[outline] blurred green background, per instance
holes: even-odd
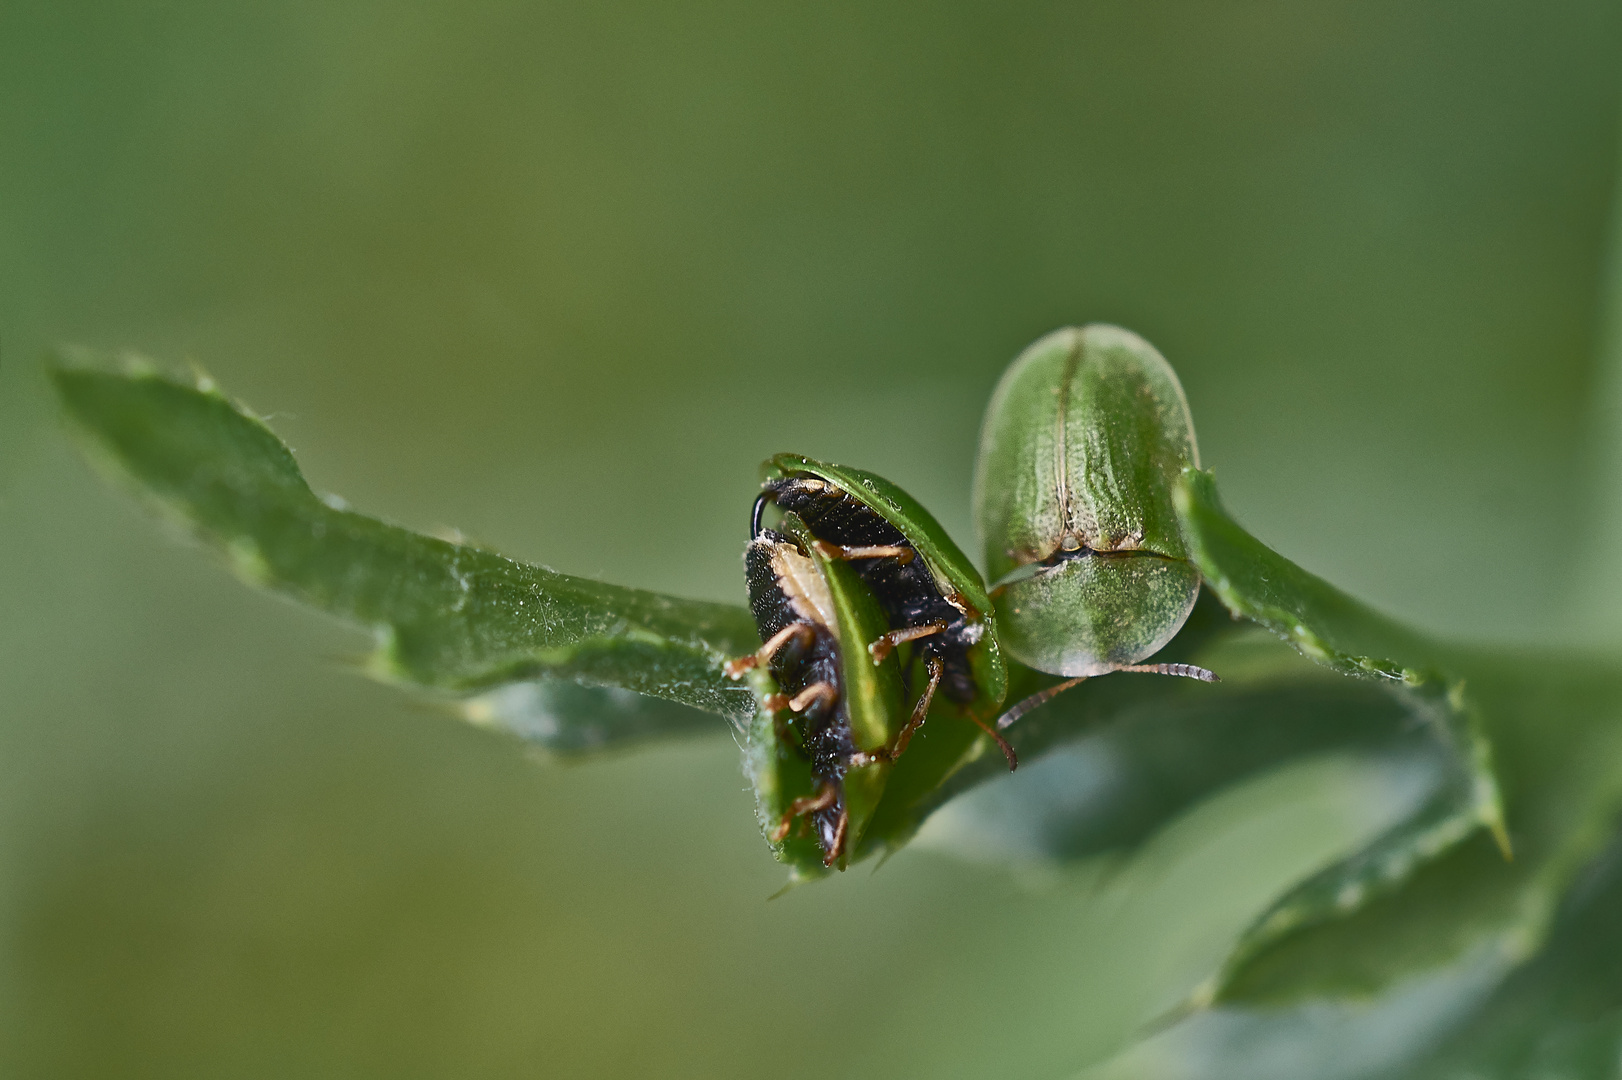
[[[1306,762],[1202,806],[1101,889],[1098,868],[1037,886],[919,850],[782,897],[726,735],[582,766],[551,766],[349,669],[362,637],[241,586],[95,480],[63,437],[40,373],[42,351],[64,340],[202,365],[289,438],[314,486],[414,528],[448,527],[556,569],[707,598],[741,600],[740,550],[758,460],[781,449],[860,464],[901,482],[967,543],[968,482],[980,409],[1003,366],[1029,339],[1066,322],[1114,320],[1146,334],[1178,367],[1231,508],[1255,533],[1308,567],[1424,627],[1477,638],[1574,640],[1572,567],[1591,525],[1591,413],[1622,85],[1622,13],[1614,3],[920,4],[67,4],[11,0],[0,16],[0,1071],[15,1076],[1060,1076],[1112,1050],[1209,960],[1272,889],[1362,835],[1379,816],[1380,785],[1344,762]]]

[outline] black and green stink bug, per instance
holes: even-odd
[[[1172,497],[1184,469],[1199,466],[1193,424],[1181,385],[1169,363],[1144,339],[1116,326],[1096,325],[1058,330],[1029,346],[1006,371],[993,394],[982,429],[974,487],[974,513],[994,591],[1001,641],[1013,657],[1033,668],[1073,679],[1017,706],[998,722],[1003,727],[1062,688],[1083,679],[1116,671],[1147,671],[1213,680],[1211,673],[1186,664],[1141,665],[1166,644],[1185,623],[1200,590],[1201,575],[1189,558]]]
[[[763,489],[755,504],[751,531],[759,535],[766,505],[771,502],[802,520],[823,556],[850,562],[885,612],[890,629],[867,646],[874,659],[879,661],[903,644],[910,644],[910,658],[921,664],[926,678],[903,732],[909,735],[925,718],[938,692],[997,742],[1013,768],[1018,763],[1011,748],[989,725],[1007,692],[1007,675],[983,579],[941,526],[916,500],[891,482],[863,470],[821,462],[798,455],[780,453],[765,464]]]
[[[824,867],[843,866],[847,853],[855,848],[882,794],[890,765],[911,733],[899,726],[903,697],[897,663],[892,656],[874,662],[865,646],[885,633],[884,613],[850,565],[819,552],[813,535],[794,514],[785,514],[780,531],[757,529],[745,553],[750,605],[764,643],[758,652],[730,663],[726,672],[734,678],[755,667],[767,667],[780,690],[763,703],[778,722],[768,734],[773,753],[790,745],[809,766],[809,777],[799,777],[810,790],[792,791],[795,781],[774,777],[769,785],[776,798],[769,835],[775,843],[785,842],[800,819],[809,819]]]

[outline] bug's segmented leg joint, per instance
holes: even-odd
[[[1010,772],[1017,770],[1018,760],[1017,755],[1013,748],[997,729],[971,713],[968,718],[997,744],[1007,760]]]
[[[944,631],[947,627],[947,622],[933,622],[920,626],[904,628],[887,632],[869,644],[868,650],[876,667],[880,664],[902,643],[927,637]]]
[[[750,654],[743,657],[733,659],[726,662],[723,667],[723,672],[728,679],[736,681],[749,671],[758,666],[758,659],[756,654]]]
[[[848,809],[842,806],[836,824],[833,838],[824,855],[823,863],[826,868],[832,868],[844,854],[849,821]]]
[[[829,682],[817,682],[807,687],[788,701],[788,708],[794,712],[803,712],[814,703],[820,702],[825,705],[832,705],[837,697],[837,690]]]
[[[837,784],[825,781],[814,795],[797,798],[789,806],[770,835],[771,842],[780,842],[787,837],[796,819],[832,806],[839,800],[839,789]]]
[[[885,756],[892,762],[899,758],[906,748],[916,731],[921,727],[925,720],[944,673],[944,663],[939,657],[931,656],[927,661],[929,680],[914,708],[908,721],[897,735],[891,746],[884,751]]]
[[[755,653],[729,661],[725,664],[723,670],[727,677],[735,681],[748,671],[760,666],[768,665],[779,651],[792,639],[798,637],[803,640],[814,636],[814,631],[808,623],[792,623],[775,634]]]

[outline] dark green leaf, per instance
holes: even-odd
[[[727,681],[721,663],[758,645],[753,621],[743,608],[679,599],[579,578],[514,561],[484,549],[425,536],[350,511],[335,500],[318,498],[306,484],[289,450],[263,424],[205,382],[192,387],[140,368],[121,373],[62,366],[51,372],[68,416],[83,434],[90,453],[181,524],[224,553],[238,576],[374,630],[378,643],[370,669],[384,679],[461,693],[544,676],[634,691],[746,723],[755,708],[748,689]],[[605,743],[666,728],[675,713],[658,720],[641,704],[598,716],[592,737]]]

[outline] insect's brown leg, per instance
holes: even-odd
[[[885,545],[843,546],[816,539],[812,545],[824,558],[847,560],[896,557],[902,566],[910,563],[915,555],[915,550],[909,545]]]
[[[837,696],[837,692],[831,684],[826,682],[817,682],[807,687],[788,702],[788,708],[794,712],[804,712],[813,702],[818,701],[831,705]]]
[[[727,661],[723,667],[723,672],[727,678],[735,681],[740,678],[747,672],[759,666],[758,654],[749,654]]]
[[[883,662],[899,644],[933,635],[944,631],[948,625],[944,622],[934,622],[915,627],[910,627],[890,631],[882,635],[869,644],[868,649],[876,665]]]
[[[985,733],[995,741],[1006,757],[1011,772],[1017,769],[1018,760],[1015,751],[1002,735],[993,727],[971,713],[966,713],[969,719]]]
[[[904,752],[913,735],[926,718],[944,671],[944,663],[939,657],[931,656],[926,659],[929,673],[929,681],[914,708],[908,721],[898,734],[892,744],[884,753],[892,763]]]
[[[848,808],[841,806],[836,826],[834,839],[824,857],[824,867],[832,867],[844,853],[849,820]]]
[[[777,633],[756,652],[727,662],[724,666],[723,671],[729,679],[736,680],[753,668],[769,664],[773,657],[793,638],[813,635],[814,631],[808,623],[798,622],[785,627]]]
[[[790,700],[788,696],[781,693],[775,693],[763,698],[762,706],[771,716],[773,723],[775,736],[779,744],[790,746],[799,752],[802,757],[808,757],[804,745],[791,725],[792,718],[789,714]]]
[[[828,808],[837,802],[839,794],[838,785],[830,781],[824,781],[815,795],[798,798],[792,802],[770,835],[772,842],[780,842],[787,836],[795,820],[804,815]]]

